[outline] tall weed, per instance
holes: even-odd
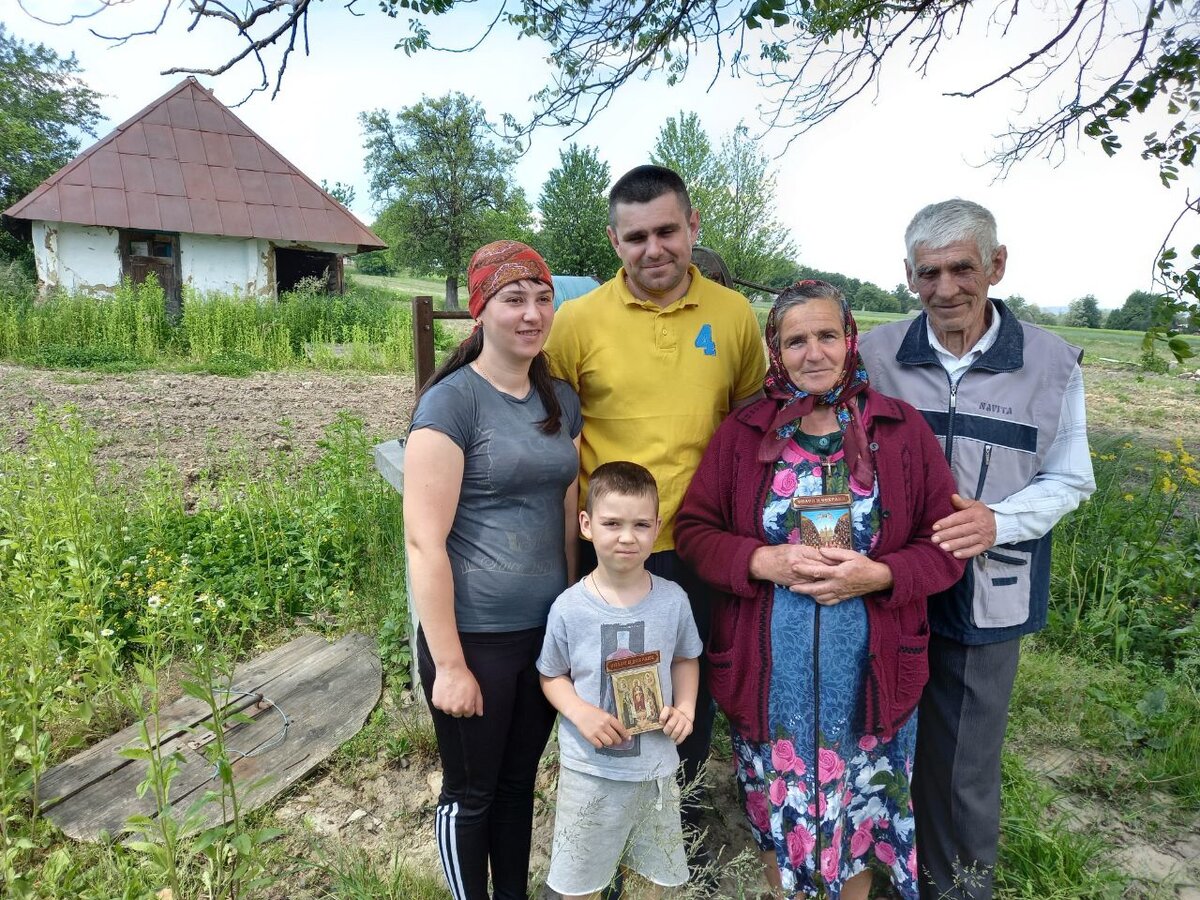
[[[180,321],[168,322],[162,290],[152,276],[139,286],[126,281],[107,298],[60,293],[38,302],[32,284],[21,270],[0,269],[0,359],[48,367],[119,369],[155,364],[234,375],[256,370],[298,367],[338,370],[411,371],[413,364],[411,307],[406,299],[379,289],[354,286],[343,296],[330,296],[306,283],[277,300],[218,293],[199,293],[185,287]],[[434,341],[439,347],[447,343],[446,331],[437,322]]]
[[[156,360],[166,349],[169,334],[162,290],[152,275],[144,283],[136,286],[125,280],[108,298],[57,293],[39,302],[28,292],[6,292],[7,284],[0,280],[0,356],[24,362],[54,365],[56,361],[73,356],[86,359],[89,353],[110,361],[119,359],[147,362]]]
[[[1094,459],[1097,487],[1092,497],[1058,526],[1052,565],[1052,600],[1047,638],[1062,648],[1074,652],[1085,650],[1116,663],[1138,661],[1169,670],[1194,667],[1200,652],[1200,464],[1177,440],[1174,450],[1158,450],[1148,459],[1128,442],[1099,443]]]
[[[996,896],[1005,900],[1063,900],[1117,898],[1123,897],[1126,879],[1111,863],[1109,841],[1097,834],[1072,831],[1067,817],[1053,812],[1055,791],[1025,769],[1017,756],[1006,753],[1002,761],[1002,785],[1004,796],[999,863],[996,870]]]

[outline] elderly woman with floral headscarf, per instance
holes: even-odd
[[[769,316],[765,335],[770,359],[765,399],[733,412],[715,433],[683,502],[674,533],[679,554],[722,594],[714,599],[709,647],[712,693],[731,723],[736,778],[770,884],[787,895],[866,900],[874,875],[890,882],[900,898],[918,898],[913,816],[909,789],[916,734],[915,708],[928,675],[926,598],[956,582],[964,566],[931,543],[933,522],[950,513],[955,484],[942,449],[920,413],[907,404],[873,391],[857,355],[857,327],[841,291],[822,281],[801,281],[780,294]]]
[[[554,315],[552,277],[544,261],[533,249],[514,241],[497,241],[476,251],[468,266],[469,306],[476,327],[433,377],[418,399],[406,447],[404,521],[413,599],[421,622],[417,642],[419,672],[432,713],[444,775],[434,824],[442,863],[453,896],[462,900],[526,900],[535,774],[556,714],[542,693],[535,665],[552,601],[572,581],[576,548],[578,447],[582,422],[578,397],[566,383],[551,377],[542,349]]]

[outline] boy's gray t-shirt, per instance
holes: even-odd
[[[561,427],[557,435],[545,435],[536,424],[545,418],[545,409],[535,388],[525,398],[516,398],[497,390],[468,365],[460,368],[426,391],[417,405],[409,432],[428,427],[447,435],[464,452],[464,470],[458,506],[447,543],[453,578],[457,627],[462,632],[514,631],[543,626],[551,603],[566,583],[564,494],[578,474],[578,456],[573,441],[583,428],[578,397],[568,384],[556,379],[554,385],[561,409]]]
[[[568,588],[553,603],[537,668],[545,676],[569,675],[580,698],[616,715],[611,679],[604,671],[605,660],[656,650],[660,651],[659,676],[665,705],[673,704],[670,667],[674,658],[697,658],[703,650],[685,591],[673,581],[651,576],[651,589],[645,598],[632,607],[612,607],[591,591],[586,579]],[[680,761],[674,742],[660,730],[634,735],[628,743],[615,748],[594,748],[564,716],[559,725],[560,763],[568,768],[612,780],[645,781],[671,774]]]

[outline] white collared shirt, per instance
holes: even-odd
[[[996,544],[1012,543],[1039,538],[1049,532],[1060,519],[1074,509],[1095,490],[1095,482],[1087,437],[1085,396],[1081,367],[1076,363],[1065,387],[1057,433],[1043,460],[1042,468],[1026,487],[1000,501],[988,504],[996,516]],[[927,336],[935,355],[954,383],[996,342],[1000,328],[1000,313],[993,307],[990,325],[977,342],[960,359],[941,346],[927,318]]]

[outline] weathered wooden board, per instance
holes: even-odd
[[[231,761],[241,809],[247,812],[281,793],[359,731],[382,693],[382,672],[375,639],[353,632],[331,645],[318,635],[306,635],[237,668],[230,689],[256,696],[229,695],[224,706],[226,714],[241,712],[250,722],[228,724],[224,737]],[[122,748],[143,746],[137,723],[82,752],[48,772],[41,783],[41,806],[47,817],[67,835],[78,840],[101,840],[103,835],[119,835],[131,815],[158,813],[151,793],[137,797],[137,786],[146,778],[148,763],[119,755]],[[203,747],[213,737],[204,724],[209,718],[208,706],[192,698],[184,698],[159,711],[158,739],[164,756],[179,750],[183,758],[171,787],[171,814],[179,821],[205,792],[220,787]],[[218,802],[204,805],[200,820],[203,826],[217,824],[224,814]],[[290,720],[285,737],[279,742],[283,712]],[[257,701],[260,694],[276,704]]]
[[[406,438],[396,438],[377,444],[374,448],[374,461],[377,471],[398,493],[403,494],[404,466]],[[416,640],[419,624],[416,606],[412,599],[412,586],[407,555],[405,551],[405,570],[406,592],[410,617],[410,680],[416,696],[423,698],[423,694],[420,689],[420,678]]]

